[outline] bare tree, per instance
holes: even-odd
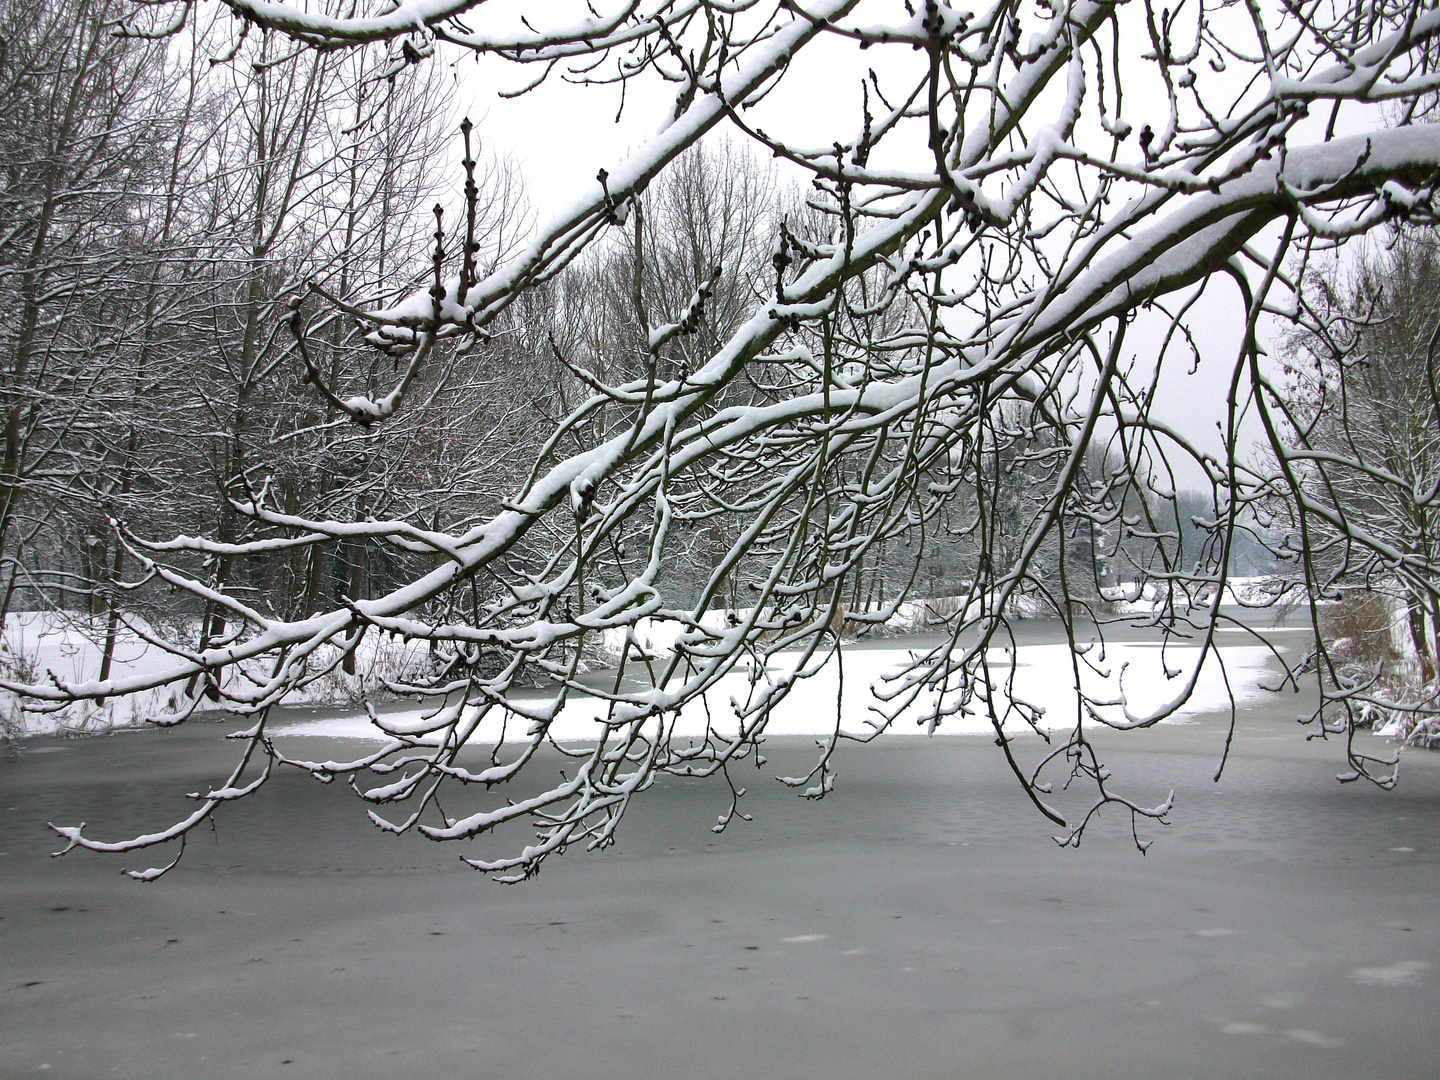
[[[560,423],[571,410],[570,402],[589,397],[597,385],[618,384],[645,377],[653,364],[657,378],[669,381],[699,367],[749,317],[771,274],[772,238],[788,208],[790,218],[806,213],[802,202],[784,207],[775,171],[739,147],[726,144],[692,146],[637,201],[633,226],[594,246],[559,279],[556,317],[549,321],[549,345],[557,361],[555,406],[549,423]],[[736,515],[716,511],[687,478],[677,476],[672,494],[677,552],[667,580],[674,588],[698,590],[728,546],[722,537],[737,534]],[[751,381],[741,378],[707,406],[708,411],[760,400]],[[651,327],[688,322],[688,330],[652,349]],[[625,410],[605,408],[592,424],[591,438],[602,417],[622,431],[632,422]],[[731,602],[738,581],[728,582]]]
[[[129,284],[144,247],[136,228],[150,183],[148,146],[165,130],[158,46],[112,36],[119,4],[81,0],[68,4],[14,3],[0,12],[0,306],[0,421],[4,428],[0,455],[0,618],[7,611],[18,587],[63,603],[102,604],[94,585],[104,577],[106,524],[86,517],[87,487],[104,454],[99,433],[113,405],[114,374],[136,321],[129,310]],[[40,566],[25,554],[55,548],[66,528],[79,529],[89,537],[78,564]]]
[[[1318,619],[1316,657],[1327,706],[1344,713],[1350,724],[1395,714],[1422,740],[1431,735],[1437,690],[1437,635],[1440,631],[1440,521],[1435,500],[1440,492],[1440,386],[1436,370],[1440,333],[1440,257],[1431,231],[1399,230],[1387,247],[1364,255],[1348,275],[1317,274],[1306,298],[1306,316],[1287,343],[1290,380],[1275,412],[1283,419],[1281,461],[1294,486],[1289,492],[1287,524],[1304,539],[1295,546],[1321,596],[1338,601],[1350,618],[1343,629],[1331,618]],[[1394,630],[1401,627],[1411,660],[1394,646]],[[1360,627],[1354,617],[1372,608],[1375,626]]]
[[[189,528],[213,532],[222,547],[208,560],[211,586],[242,593],[268,611],[294,616],[333,602],[338,592],[364,595],[364,542],[249,557],[237,545],[256,531],[234,508],[253,486],[266,486],[286,514],[364,514],[364,493],[356,483],[337,493],[334,479],[362,475],[376,462],[382,440],[335,421],[334,412],[305,385],[312,381],[328,387],[340,365],[356,353],[354,332],[334,314],[315,329],[312,371],[293,362],[291,323],[309,317],[312,286],[344,302],[381,303],[387,298],[385,278],[412,283],[425,233],[415,211],[431,191],[422,167],[435,153],[443,84],[438,75],[395,85],[381,78],[367,56],[296,54],[272,34],[238,44],[235,69],[220,67],[233,107],[215,119],[205,138],[206,156],[187,198],[198,253],[188,282],[169,281],[171,291],[193,294],[188,358],[178,365],[167,443],[190,467],[169,493],[178,518]],[[223,606],[206,601],[199,631],[202,651],[232,631]],[[221,671],[203,679],[209,697],[217,698]],[[211,33],[196,48],[214,51],[219,44]]]
[[[878,690],[885,710],[862,732],[835,727],[810,774],[784,780],[816,798],[832,788],[836,747],[877,737],[913,706],[931,731],[962,711],[986,716],[1024,792],[1072,845],[1101,808],[1117,805],[1136,825],[1169,812],[1126,797],[1099,759],[1083,721],[1133,731],[1171,716],[1194,687],[1199,667],[1153,710],[1083,692],[1076,653],[1077,708],[1059,739],[1030,760],[1014,729],[1043,719],[991,662],[992,647],[1010,641],[1007,606],[1021,590],[1046,598],[1077,646],[1066,522],[1111,518],[1119,491],[1175,490],[1173,463],[1187,458],[1214,493],[1200,558],[1180,559],[1176,529],[1149,499],[1121,506],[1128,559],[1160,598],[1152,624],[1211,649],[1245,508],[1293,478],[1244,462],[1239,417],[1258,407],[1274,448],[1282,445],[1257,326],[1266,313],[1296,317],[1311,246],[1361,235],[1394,217],[1431,220],[1440,131],[1414,112],[1432,98],[1438,12],[1417,2],[1138,6],[1081,0],[965,11],[928,0],[887,25],[854,22],[854,0],[618,3],[573,25],[498,31],[474,0],[438,0],[351,17],[285,3],[226,0],[244,23],[319,49],[386,47],[396,74],[442,47],[496,54],[545,77],[568,66],[579,80],[668,80],[677,90],[668,124],[629,160],[601,171],[589,193],[493,270],[476,264],[469,227],[437,214],[430,280],[389,306],[338,305],[399,368],[387,391],[343,372],[326,400],[366,429],[393,421],[449,346],[472,348],[612,230],[644,230],[644,193],[708,134],[724,128],[807,171],[818,227],[775,229],[765,290],[743,322],[676,371],[661,364],[671,344],[700,332],[705,290],[662,318],[639,272],[629,298],[646,347],[643,370],[594,378],[497,513],[452,532],[414,518],[297,521],[258,486],[232,497],[253,538],[134,543],[149,575],[214,604],[234,628],[161,675],[96,684],[22,687],[40,698],[123,694],[239,662],[265,674],[225,692],[227,708],[254,718],[239,762],[183,822],[129,841],[99,842],[72,825],[57,827],[70,846],[120,852],[180,839],[224,804],[258,789],[276,766],[383,777],[362,797],[401,812],[376,824],[447,841],[531,826],[539,837],[469,861],[513,881],[572,844],[609,845],[628,803],[662,774],[721,776],[758,755],[770,710],[834,655],[857,579],[956,530],[973,539],[973,571],[949,639]],[[270,711],[342,642],[378,631],[429,641],[446,661],[434,682],[404,687],[433,702],[425,722],[391,725],[391,742],[353,762],[289,761],[267,734]],[[433,561],[402,587],[292,620],[187,574],[173,559],[364,540]],[[1227,311],[1243,331],[1240,351],[1225,362],[1230,393],[1219,409],[1221,455],[1198,445],[1154,408],[1154,385],[1209,283],[1233,282]],[[785,143],[749,121],[750,109],[789,83],[793,60],[819,41],[896,53],[895,75],[869,78],[851,127]],[[507,799],[506,784],[526,772],[574,690],[584,642],[610,630],[627,637],[594,743],[559,748],[575,760],[559,784]],[[740,520],[702,587],[679,598],[662,578],[680,512]],[[672,738],[676,715],[736,671],[748,679],[729,720],[693,740]],[[502,719],[525,732],[519,747],[497,742],[478,771],[458,756],[484,724]],[[668,656],[647,653],[632,631],[643,617],[667,617],[685,628]],[[1350,773],[1393,784],[1393,763],[1373,761],[1350,740],[1351,726],[1321,718],[1346,744]],[[1023,457],[1032,499],[1021,514],[1002,506],[1005,455]],[[1131,364],[1130,324],[1142,315],[1169,327],[1166,345]],[[1380,102],[1398,103],[1404,126],[1339,137],[1338,119],[1363,121]],[[734,579],[750,593],[731,626],[714,627],[703,614]],[[1080,484],[1091,445],[1104,439],[1118,473]],[[542,704],[512,694],[523,676],[544,678],[556,692]],[[435,802],[445,784],[480,793],[472,810]],[[1353,529],[1351,541],[1385,556],[1381,540]],[[1067,783],[1074,816],[1051,786],[1052,773]],[[899,597],[862,618],[882,622]]]

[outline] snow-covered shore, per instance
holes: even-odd
[[[19,612],[7,616],[0,641],[0,673],[16,682],[48,682],[51,676],[71,683],[99,677],[107,627],[102,619],[52,612]],[[180,713],[187,705],[184,680],[140,694],[96,704],[83,700],[50,712],[22,705],[13,695],[0,690],[0,721],[9,735],[52,734],[67,731],[91,731],[142,724],[149,718]],[[400,678],[426,663],[426,642],[404,642],[369,633],[356,649],[356,673],[350,676],[338,667],[287,695],[286,704],[330,705],[356,703],[384,688],[384,680]],[[131,618],[119,627],[111,670],[112,678],[162,673],[177,666],[178,658],[155,640],[197,640],[198,621],[160,633],[142,621]],[[250,677],[244,669],[232,665],[221,676],[227,687]]]

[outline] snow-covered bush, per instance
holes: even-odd
[[[1323,654],[1314,658],[1326,677],[1333,679],[1340,693],[1353,702],[1356,724],[1372,728],[1377,734],[1415,746],[1430,747],[1440,745],[1440,722],[1434,714],[1436,688],[1409,630],[1407,608],[1388,594],[1371,591],[1357,591],[1342,596],[1318,609]]]

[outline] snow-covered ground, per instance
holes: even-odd
[[[912,654],[899,644],[893,648],[849,649],[794,689],[773,711],[765,730],[772,735],[826,735],[839,726],[843,731],[863,734],[878,717],[875,686],[885,693],[886,678],[902,671]],[[1201,650],[1191,646],[1165,648],[1148,644],[1123,644],[1092,651],[1080,665],[1082,685],[1094,699],[1113,702],[1098,711],[1115,721],[1147,716],[1176,698],[1194,671]],[[1014,666],[1008,653],[995,649],[990,657],[996,683],[996,708],[1003,713],[1008,692],[1004,685],[1013,671],[1015,699],[1044,709],[1043,726],[1051,729],[1073,725],[1078,710],[1070,652],[1064,643],[1024,646]],[[1260,697],[1270,651],[1257,645],[1225,645],[1204,664],[1190,698],[1167,722],[1182,722],[1199,714],[1229,708],[1231,692],[1240,708]],[[747,674],[735,671],[673,719],[673,737],[701,737],[709,724],[720,734],[737,730],[733,701],[744,701],[750,685]],[[586,741],[597,736],[606,703],[594,698],[571,698],[550,728],[559,741]],[[363,714],[346,717],[301,722],[275,729],[278,735],[383,739],[388,737]],[[923,734],[939,693],[924,690],[890,729],[899,734]],[[950,734],[986,734],[992,731],[983,703],[974,702],[967,712],[945,718],[938,730]],[[418,727],[426,714],[418,710],[386,713],[381,719],[392,731]],[[493,742],[502,734],[502,719],[496,715],[479,729],[475,740]],[[526,723],[511,719],[502,736],[507,742],[524,739]],[[784,675],[799,657],[772,660],[769,677]],[[1021,719],[1012,716],[1006,730],[1019,734],[1029,730]],[[957,698],[953,691],[944,696],[947,703]]]

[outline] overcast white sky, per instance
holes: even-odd
[[[529,201],[541,223],[593,189],[599,168],[612,169],[658,129],[673,104],[673,88],[655,78],[631,82],[619,120],[620,89],[613,86],[575,86],[554,75],[546,84],[517,99],[501,98],[501,92],[521,87],[535,72],[490,58],[463,57],[453,61],[460,111],[468,112],[491,147],[514,157],[526,181]],[[751,120],[770,132],[812,147],[852,138],[860,126],[860,84],[867,68],[875,65],[885,86],[887,64],[901,69],[913,62],[906,50],[873,49],[861,52],[848,43],[826,38],[807,49],[775,93],[750,115]],[[1159,399],[1165,419],[1218,453],[1217,421],[1224,415],[1224,402],[1244,320],[1237,290],[1228,280],[1216,280],[1193,310],[1190,321],[1204,360],[1192,373],[1189,362],[1167,362]],[[1138,318],[1126,340],[1139,365],[1151,363],[1163,329],[1159,315]],[[906,17],[899,0],[870,0],[855,22],[898,21]],[[1258,421],[1252,415],[1241,429],[1251,444],[1261,437]],[[1139,107],[1126,107],[1127,116],[1138,128],[1145,106],[1142,94]],[[782,173],[803,184],[799,170],[777,162]],[[1355,115],[1340,126],[1359,128],[1365,119]],[[1197,484],[1200,473],[1192,471],[1181,483]]]

